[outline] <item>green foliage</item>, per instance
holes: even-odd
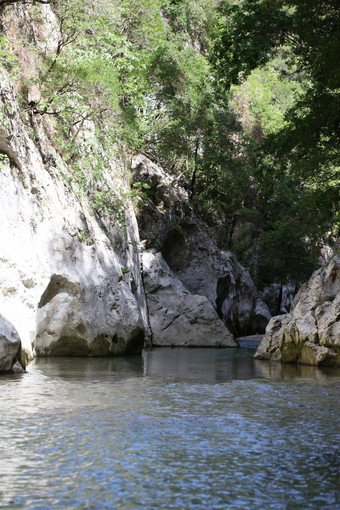
[[[183,227],[177,223],[175,222],[170,221],[169,223],[168,221],[168,225],[171,230],[176,230],[179,234],[183,234]]]
[[[339,125],[340,100],[339,87],[340,69],[339,60],[335,61],[339,46],[339,10],[336,0],[315,1],[291,0],[245,0],[241,2],[224,1],[219,5],[220,21],[215,37],[213,58],[219,83],[228,88],[233,84],[242,84],[233,88],[235,109],[240,113],[247,133],[243,153],[248,166],[248,175],[253,187],[253,202],[251,206],[260,212],[263,218],[263,230],[259,240],[261,248],[258,278],[262,280],[306,277],[313,267],[318,253],[318,246],[327,239],[329,232],[338,233],[340,176]]]
[[[90,246],[94,244],[94,240],[92,239],[88,230],[86,229],[84,229],[80,231],[77,237],[79,241],[87,245],[88,246]]]
[[[15,56],[11,48],[8,39],[4,35],[0,35],[0,67],[2,67],[9,71],[12,71],[13,73],[18,70],[18,60]]]
[[[276,133],[288,125],[285,115],[296,103],[299,97],[302,93],[302,85],[297,76],[287,75],[287,64],[281,59],[276,59],[271,61],[261,68],[257,68],[251,72],[247,79],[240,86],[231,86],[232,96],[232,103],[236,111],[241,117],[243,127],[248,134],[256,137]]]
[[[0,170],[2,170],[6,168],[6,165],[2,162],[4,162],[8,161],[8,157],[4,154],[1,154],[0,152]]]
[[[208,1],[204,0],[163,0],[162,5],[162,10],[170,24],[173,33],[177,34],[179,38],[186,42],[190,41],[192,46],[198,45],[202,53],[210,48],[210,36],[214,29],[214,25],[216,21],[216,6],[219,4],[217,0]]]

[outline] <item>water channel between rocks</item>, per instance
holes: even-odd
[[[267,509],[340,509],[340,411],[339,407],[340,371],[302,366],[298,367],[253,360],[251,349],[163,349],[144,352],[142,357],[93,359],[39,359],[28,365],[28,374],[0,377],[1,405],[0,440],[0,508],[23,509],[79,508],[84,509]]]

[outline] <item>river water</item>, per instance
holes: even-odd
[[[1,420],[0,425],[0,508],[23,509],[186,509],[288,510],[303,509],[340,509],[340,371],[288,366],[252,359],[253,350],[245,349],[163,349],[143,352],[143,357],[104,359],[39,359],[28,365],[28,374],[0,377]]]

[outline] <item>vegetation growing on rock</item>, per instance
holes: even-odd
[[[89,197],[96,215],[109,217],[124,231],[124,210],[126,198],[133,198],[141,208],[148,198],[148,189],[135,184],[134,188],[109,189],[105,175],[117,171],[109,164],[110,154],[124,158],[127,174],[133,154],[142,153],[163,166],[186,186],[191,203],[218,234],[221,247],[235,251],[240,261],[249,269],[260,286],[273,281],[302,280],[314,270],[321,245],[339,234],[339,64],[336,56],[339,48],[339,9],[335,0],[316,1],[290,0],[223,1],[211,0],[96,0],[92,2],[78,0],[23,3],[19,1],[0,2],[1,27],[0,54],[2,65],[16,80],[22,96],[22,104],[33,138],[39,139],[39,122],[44,124],[68,169],[63,177],[74,193]],[[56,18],[51,18],[44,3],[51,5]]]

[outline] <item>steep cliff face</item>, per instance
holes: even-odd
[[[34,352],[39,355],[108,355],[142,351],[146,325],[146,306],[140,272],[140,261],[137,247],[139,242],[137,225],[131,203],[126,202],[124,232],[119,231],[115,218],[96,215],[86,194],[75,195],[68,187],[64,177],[68,171],[59,155],[44,132],[44,123],[36,118],[36,131],[39,135],[38,143],[29,136],[27,124],[22,120],[15,88],[4,72],[1,77],[0,99],[5,118],[4,127],[7,143],[15,159],[8,152],[3,160],[0,175],[1,194],[0,199],[0,244],[1,277],[0,309],[4,315],[17,329],[28,357]],[[124,186],[121,176],[123,163],[118,159],[112,163],[112,172],[106,175],[106,186],[116,189],[118,184]],[[91,136],[91,124],[85,136]]]
[[[267,359],[289,363],[298,363],[310,365],[340,365],[340,255],[335,255],[329,263],[314,273],[309,281],[301,287],[292,304],[291,313],[273,317],[267,326],[266,333],[255,355],[256,359]]]

